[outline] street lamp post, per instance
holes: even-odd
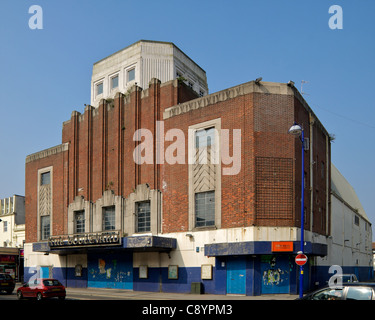
[[[300,253],[304,254],[303,253],[304,249],[304,130],[299,124],[295,123],[290,128],[288,132],[289,133],[295,136],[300,136],[300,139],[302,143],[302,164],[301,168],[302,174],[301,173],[302,178],[301,183],[301,230]],[[300,266],[299,287],[299,297],[302,298],[303,296],[303,265]]]

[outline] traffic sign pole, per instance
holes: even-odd
[[[308,259],[307,256],[300,251],[298,255],[295,258],[295,260],[296,264],[300,266],[300,274],[299,276],[300,280],[299,293],[299,297],[302,298],[303,296],[303,267],[306,263]]]

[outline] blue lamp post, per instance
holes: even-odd
[[[302,175],[301,188],[301,233],[300,250],[303,255],[304,247],[304,131],[302,127],[298,124],[294,123],[290,128],[288,132],[289,133],[295,136],[300,136],[300,139],[302,143],[302,165],[301,170],[302,172],[301,177]],[[299,297],[302,298],[303,296],[303,267],[301,264],[300,268],[299,287]]]

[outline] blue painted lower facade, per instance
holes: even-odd
[[[173,260],[173,256],[176,252],[176,241],[167,238],[149,237],[128,238],[119,249],[111,247],[86,251],[84,262],[81,272],[77,273],[75,267],[40,266],[39,274],[45,277],[53,277],[59,279],[66,287],[73,287],[110,288],[139,291],[189,293],[193,282],[200,282],[204,293],[225,295],[230,294],[257,295],[276,294],[298,294],[299,282],[299,269],[294,260],[301,243],[293,242],[293,252],[283,253],[272,252],[271,242],[267,241],[227,243],[217,243],[205,245],[203,264],[207,263],[207,256],[212,263],[212,280],[202,280],[201,273],[201,265],[190,267],[178,265],[178,279],[169,279],[168,274],[168,266],[158,267],[151,267],[160,264],[160,254],[165,258],[167,253],[169,258],[164,264],[177,265],[177,260]],[[329,266],[320,266],[314,265],[314,256],[324,256],[328,253],[326,246],[320,244],[306,242],[304,251],[309,258],[308,262],[304,267],[304,292],[326,285],[330,277]],[[373,280],[373,267],[342,266],[343,273],[354,273],[360,281]],[[61,255],[74,257],[74,249],[66,249],[62,252],[54,252],[49,248],[42,248],[53,256]],[[141,252],[143,264],[149,266],[147,270],[147,278],[141,278],[139,267],[140,263],[139,256]],[[35,269],[25,267],[24,276],[26,281],[35,273]],[[145,250],[149,250],[150,255],[144,254]],[[41,249],[36,244],[33,249]]]
[[[204,293],[225,295],[230,294],[261,295],[270,294],[298,294],[298,269],[294,262],[294,256],[288,255],[235,256],[231,257],[217,257],[213,269],[212,280],[201,280],[201,267],[179,267],[178,279],[168,279],[168,268],[148,268],[148,279],[139,279],[139,268],[132,266],[132,254],[103,254],[97,253],[88,256],[88,267],[82,269],[82,276],[76,277],[74,268],[52,268],[50,276],[58,279],[68,287],[112,288],[139,291],[189,293],[191,289],[191,282],[202,282]],[[330,276],[328,272],[329,266],[312,266],[306,265],[304,269],[304,292],[326,284]],[[373,278],[373,272],[371,267],[343,267],[344,273],[354,273],[362,282]],[[25,282],[32,274],[25,267]],[[47,276],[44,269],[43,276]]]

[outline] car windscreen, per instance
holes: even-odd
[[[43,284],[46,286],[61,286],[61,283],[57,280],[43,280]]]
[[[11,276],[7,274],[0,274],[0,280],[12,280]]]

